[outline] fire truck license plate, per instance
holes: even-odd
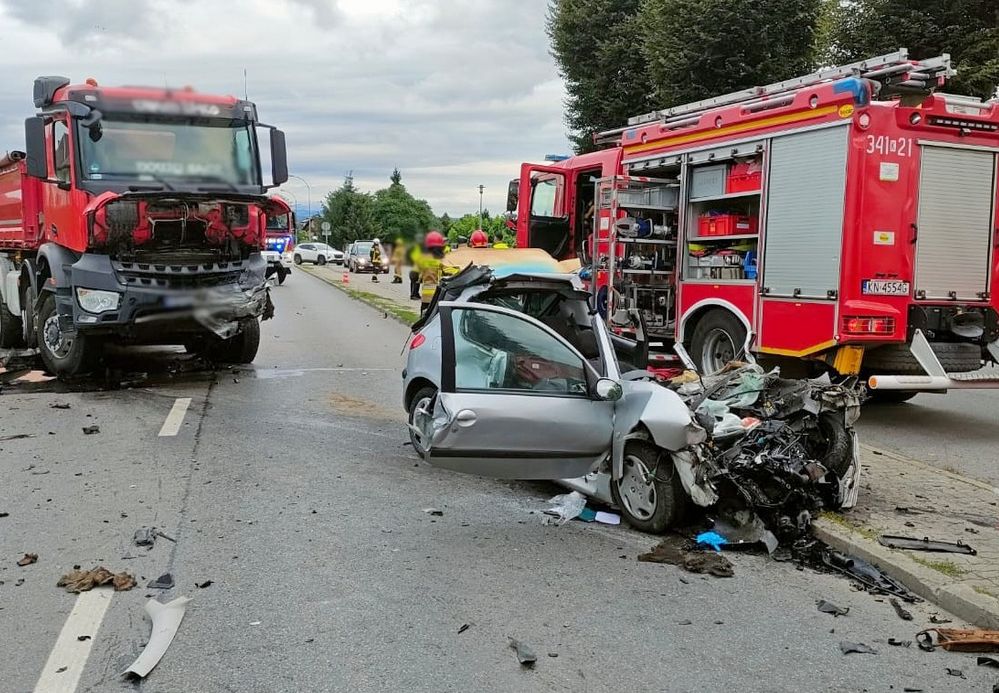
[[[868,279],[862,281],[862,294],[870,295],[907,296],[910,292],[910,283],[906,281],[894,280],[878,280]]]

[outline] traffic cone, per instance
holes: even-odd
[[[342,273],[342,283],[345,284],[349,284],[350,272],[346,271]]]

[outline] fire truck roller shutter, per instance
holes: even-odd
[[[918,209],[915,281],[916,297],[931,300],[979,300],[988,290],[990,245],[993,225],[996,156],[994,152],[926,145],[921,148],[921,166]]]
[[[768,296],[824,298],[839,290],[845,196],[848,130],[844,125],[774,138],[771,146],[762,284]]]

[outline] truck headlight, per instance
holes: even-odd
[[[118,292],[97,290],[83,288],[77,288],[76,293],[78,302],[81,308],[86,312],[97,314],[118,309],[121,296]]]

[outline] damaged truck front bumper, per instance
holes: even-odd
[[[223,337],[235,332],[239,320],[264,316],[270,304],[268,290],[264,280],[266,264],[258,253],[244,260],[192,265],[173,265],[120,262],[106,255],[85,254],[70,267],[71,286],[56,293],[61,326],[66,331],[78,330],[93,335],[108,335],[146,343],[176,343],[184,335],[211,332]]]

